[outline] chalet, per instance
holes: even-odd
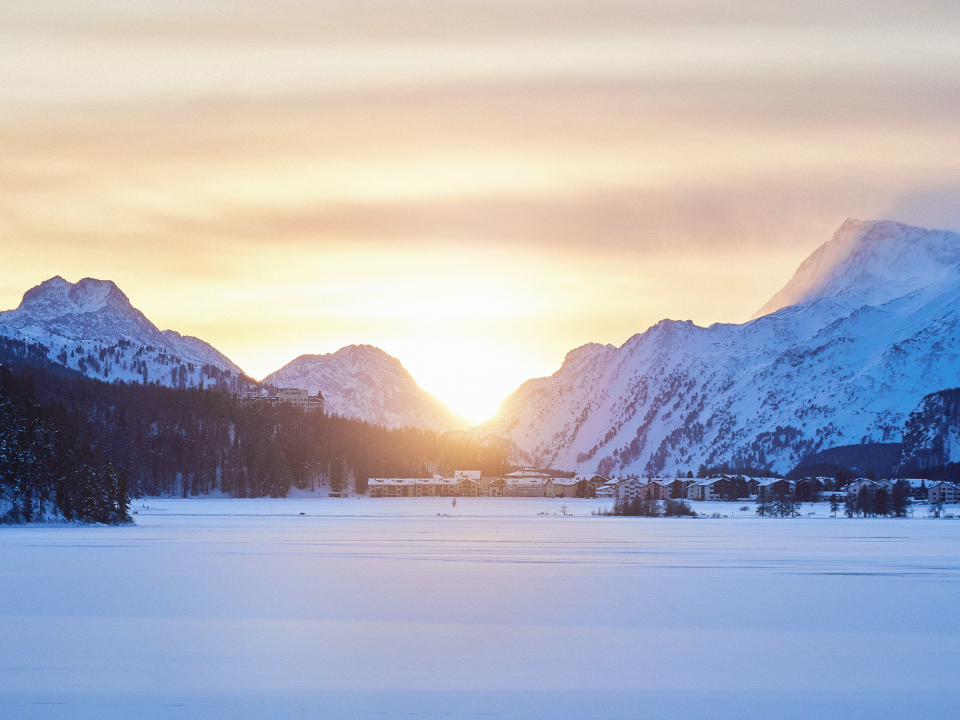
[[[694,500],[707,500],[714,501],[721,500],[726,496],[729,479],[726,475],[720,475],[709,478],[699,479],[687,487],[687,499]]]
[[[756,495],[757,499],[766,499],[776,496],[787,496],[793,493],[795,489],[795,484],[788,480],[782,478],[761,477],[748,479],[748,487],[751,495]]]
[[[845,489],[847,494],[858,494],[865,488],[872,494],[881,486],[878,482],[865,478],[858,478],[847,485]]]
[[[669,482],[670,492],[670,497],[675,498],[682,498],[686,496],[686,489],[695,481],[691,479],[676,478]]]
[[[647,478],[627,478],[619,481],[617,496],[619,500],[631,499],[640,497],[640,490],[647,482]]]
[[[617,497],[621,500],[640,498],[638,499],[659,500],[671,498],[672,482],[667,478],[646,478],[629,478],[619,483]]]
[[[932,503],[936,502],[945,503],[956,503],[960,502],[960,487],[952,483],[944,482],[938,482],[928,487],[928,500]]]
[[[619,481],[615,480],[608,480],[596,487],[596,497],[601,498],[618,498],[618,489]]]
[[[504,497],[506,482],[504,478],[498,477],[481,477],[480,482],[481,495],[492,497]]]
[[[454,476],[456,490],[456,494],[463,497],[476,497],[480,496],[480,471],[476,471],[476,478],[466,475]]]
[[[592,479],[580,478],[574,478],[552,478],[547,480],[544,485],[544,495],[548,497],[568,498],[585,497],[596,497],[596,485]]]
[[[671,498],[671,481],[659,478],[649,478],[647,483],[639,489],[641,498],[649,500],[663,500]]]
[[[892,493],[894,486],[898,483],[902,482],[907,483],[909,494],[914,497],[922,497],[927,500],[929,494],[925,479],[915,478],[895,479],[881,479],[877,481],[877,485],[886,489],[888,493]]]
[[[544,486],[547,480],[553,479],[550,475],[531,468],[522,468],[514,472],[504,475],[505,485],[505,495],[514,496],[531,496],[540,497],[544,496]]]

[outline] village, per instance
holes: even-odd
[[[718,474],[705,478],[683,477],[642,477],[606,478],[601,475],[565,477],[555,477],[534,468],[522,468],[499,477],[486,477],[478,470],[458,470],[450,477],[435,475],[431,478],[370,478],[368,482],[369,497],[536,497],[559,498],[608,498],[615,501],[640,500],[684,500],[707,501],[769,500],[788,496],[804,502],[814,502],[830,495],[851,496],[883,494],[890,497],[898,485],[911,500],[950,504],[960,502],[960,485],[943,481],[928,481],[920,478],[890,479],[857,478],[851,481],[841,481],[827,477],[808,477],[794,480],[776,477],[746,477],[742,475]]]

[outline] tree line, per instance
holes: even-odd
[[[0,365],[0,523],[40,522],[55,517],[70,521],[112,523],[130,522],[126,471],[111,463],[94,445],[86,434],[71,421],[64,407],[56,403],[43,410],[38,402],[32,380],[14,373],[7,365]]]
[[[95,465],[123,477],[130,497],[169,495],[185,497],[217,493],[235,497],[283,497],[291,488],[365,491],[369,477],[429,477],[434,473],[451,474],[458,469],[479,469],[486,475],[499,475],[510,469],[504,465],[506,453],[502,440],[477,438],[463,433],[439,433],[412,428],[390,429],[356,420],[280,405],[241,402],[223,388],[172,388],[154,384],[107,383],[70,373],[59,375],[44,367],[8,364],[4,373],[11,393],[28,399],[34,414],[52,426],[56,437],[73,438],[88,448]],[[16,429],[25,419],[20,415],[2,420],[12,448],[25,442]],[[18,484],[25,475],[21,466],[9,466],[0,480],[6,488]],[[45,465],[30,476],[49,478],[55,473]]]

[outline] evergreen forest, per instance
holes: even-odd
[[[285,406],[242,403],[224,388],[171,388],[154,384],[105,383],[42,361],[44,354],[24,345],[12,348],[9,340],[0,361],[0,497],[6,522],[27,522],[51,516],[69,520],[104,522],[128,522],[127,499],[146,496],[196,496],[214,493],[235,497],[283,497],[293,488],[365,491],[369,477],[428,477],[434,473],[450,474],[459,469],[480,469],[486,476],[504,473],[506,453],[499,440],[473,438],[464,433],[438,433],[412,428],[390,429],[356,420]]]

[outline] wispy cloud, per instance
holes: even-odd
[[[10,307],[28,285],[55,274],[112,276],[157,320],[220,345],[246,367],[266,373],[298,352],[334,350],[337,343],[365,341],[406,353],[424,386],[451,397],[463,378],[430,381],[467,348],[498,376],[487,396],[556,365],[567,348],[589,340],[620,342],[666,314],[705,322],[745,320],[792,272],[795,265],[847,217],[891,217],[922,224],[956,223],[952,191],[960,184],[960,10],[954,2],[662,3],[555,0],[288,2],[9,2],[0,7],[0,249],[6,261],[0,297]]]

